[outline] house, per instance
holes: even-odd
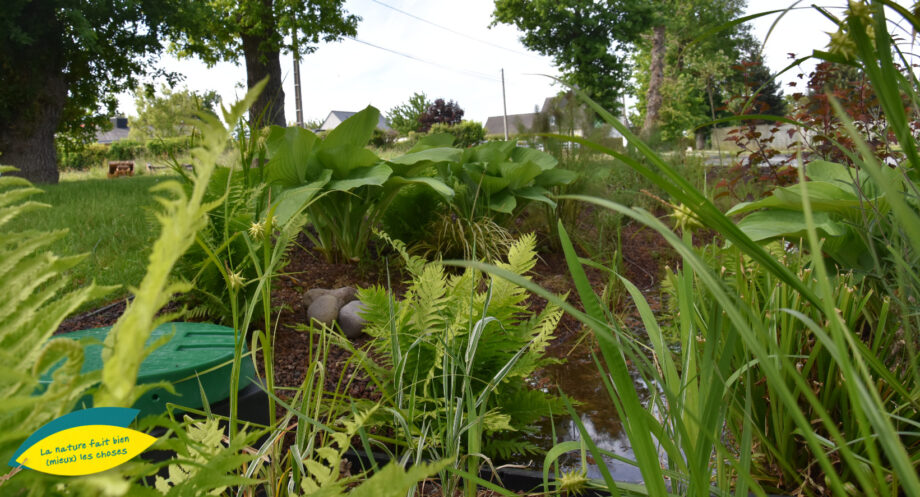
[[[529,132],[534,127],[534,123],[540,113],[535,113],[515,114],[507,115],[508,136],[523,132]],[[504,135],[504,116],[492,116],[487,119],[485,126],[487,135]]]
[[[357,112],[341,111],[331,111],[320,127],[316,131],[329,131],[335,128],[348,118],[358,113]],[[392,131],[387,120],[381,115],[378,119],[377,129],[387,132]]]
[[[540,110],[531,113],[507,115],[508,136],[524,133],[550,132],[578,136],[584,136],[586,129],[594,128],[599,124],[593,114],[587,111],[585,107],[576,104],[572,96],[568,94],[546,98]],[[504,117],[500,115],[488,117],[485,125],[488,135],[504,135]],[[623,138],[619,132],[611,128],[609,136],[613,138]]]
[[[127,138],[129,134],[128,119],[125,117],[112,117],[111,121],[113,125],[112,129],[107,131],[101,131],[97,132],[96,139],[97,142],[103,144],[110,144]]]

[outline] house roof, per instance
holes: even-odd
[[[128,120],[124,117],[112,117],[111,120],[113,127],[111,130],[97,132],[96,137],[96,142],[103,144],[108,144],[128,138],[130,130],[128,126]]]
[[[96,142],[103,144],[108,144],[128,138],[130,130],[126,128],[114,128],[108,131],[98,132],[96,136]]]
[[[518,133],[531,131],[535,119],[539,113],[527,113],[525,114],[513,114],[507,116],[508,122],[508,129],[509,135]],[[487,119],[485,126],[487,130],[487,134],[494,135],[504,135],[504,123],[503,116],[492,116]]]
[[[358,113],[357,112],[347,111],[337,111],[332,110],[317,131],[328,131],[333,129],[346,119]],[[385,131],[391,131],[392,129],[389,125],[388,121],[381,114],[378,118],[378,122],[377,129]]]

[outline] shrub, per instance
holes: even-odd
[[[109,152],[107,156],[108,159],[116,161],[133,160],[139,157],[144,152],[145,148],[144,143],[127,139],[113,142],[109,146]]]
[[[375,127],[370,143],[371,145],[378,148],[389,148],[394,146],[399,135],[398,132],[391,130],[385,131]]]
[[[474,121],[464,121],[457,124],[451,124],[437,123],[432,125],[428,134],[443,133],[448,133],[454,136],[454,146],[462,148],[467,148],[478,144],[484,140],[485,136],[485,128],[481,123]]]
[[[58,155],[59,169],[68,169],[83,170],[102,165],[109,153],[109,146],[104,144],[94,143],[76,149],[68,150],[62,150],[59,146]]]
[[[181,137],[176,137],[150,140],[146,142],[146,146],[147,152],[156,157],[164,157],[173,156],[189,151],[194,145],[194,140],[192,136],[183,136]]]

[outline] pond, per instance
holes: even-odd
[[[565,358],[566,363],[549,365],[541,371],[541,376],[577,402],[576,409],[588,434],[599,448],[630,460],[634,459],[630,444],[602,381],[589,346],[583,343],[575,347]],[[540,432],[526,437],[544,450],[549,450],[554,444],[552,433],[555,428],[556,442],[581,439],[576,422],[563,413],[552,420],[544,419],[540,424]],[[604,462],[615,480],[630,483],[642,483],[642,477],[638,467],[606,456]],[[580,454],[576,451],[565,455],[559,460],[564,470],[569,471],[581,467]],[[643,402],[647,402],[650,395],[648,387],[636,371],[631,371],[633,382]],[[600,470],[589,454],[588,474],[590,478],[602,478]],[[529,466],[542,471],[543,457],[538,456]],[[525,465],[532,461],[515,461]]]

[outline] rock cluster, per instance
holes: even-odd
[[[364,305],[357,299],[356,290],[352,287],[344,287],[336,289],[327,289],[317,288],[308,290],[303,297],[304,304],[307,308],[307,316],[310,321],[315,321],[319,324],[331,327],[337,322],[345,336],[353,339],[360,335],[365,325],[365,320],[358,315],[364,309]]]

